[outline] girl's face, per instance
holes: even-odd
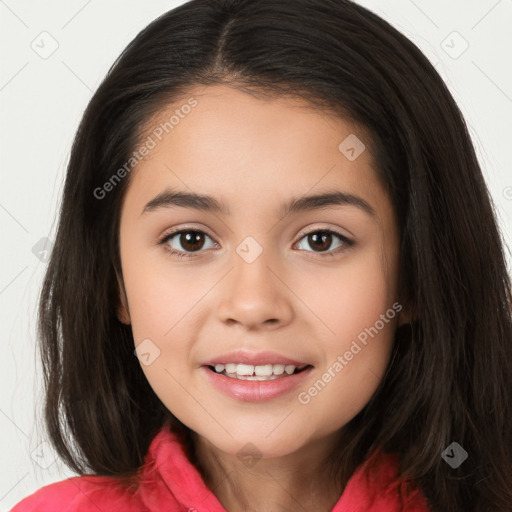
[[[376,178],[363,133],[342,120],[308,107],[301,99],[262,100],[225,86],[219,85],[194,90],[184,101],[168,107],[148,129],[141,154],[146,156],[135,166],[121,212],[120,249],[126,299],[117,311],[121,321],[131,323],[141,367],[159,399],[181,421],[220,450],[234,455],[248,447],[267,457],[287,455],[332,436],[365,406],[375,391],[387,367],[401,307],[397,294],[398,233],[390,200]],[[215,364],[255,363],[259,374],[273,371],[273,380],[251,381],[216,374],[209,368]],[[307,368],[290,376],[282,367],[291,361]],[[334,194],[326,199],[305,200],[322,194]],[[174,197],[176,193],[189,195],[189,199]],[[192,199],[194,193],[211,199]],[[253,370],[240,365],[239,372]],[[293,201],[296,208],[285,209]]]

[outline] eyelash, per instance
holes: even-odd
[[[158,244],[163,246],[164,249],[171,255],[180,258],[193,258],[198,256],[195,252],[187,253],[173,249],[166,243],[175,236],[184,233],[200,233],[205,235],[210,238],[211,238],[208,234],[201,230],[195,229],[182,229],[170,233],[163,236],[163,238],[159,240]],[[349,248],[355,244],[355,242],[339,232],[331,229],[317,229],[306,233],[299,239],[299,241],[311,234],[318,233],[323,233],[332,234],[340,238],[340,239],[346,247],[341,246],[334,250],[319,253],[321,258],[328,257],[332,257],[347,248]],[[199,253],[204,251],[195,251]],[[308,252],[315,252],[313,251],[305,251]]]

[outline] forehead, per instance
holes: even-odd
[[[381,192],[370,153],[371,143],[365,131],[339,117],[316,108],[301,98],[291,97],[272,99],[262,99],[224,85],[216,85],[192,89],[179,100],[165,106],[145,125],[141,141],[151,141],[152,148],[138,164],[132,173],[128,195],[138,203],[162,191],[165,186],[202,193],[225,199],[236,196],[242,205],[257,206],[275,198],[290,197],[335,187],[350,192],[364,194],[371,201]],[[346,150],[351,146],[356,150],[356,158]]]

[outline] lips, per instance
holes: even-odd
[[[281,365],[288,366],[290,365],[298,368],[306,366],[310,363],[304,361],[300,361],[286,357],[276,352],[271,351],[253,352],[242,350],[237,350],[211,359],[203,363],[203,366],[215,367],[215,365],[220,364],[226,365],[229,364],[240,364],[257,366],[272,365]]]
[[[289,392],[305,381],[311,373],[314,367],[305,361],[293,359],[273,351],[252,352],[245,350],[236,350],[206,361],[201,366],[204,374],[212,385],[223,393],[238,400],[253,402],[265,401],[276,398]]]
[[[238,401],[249,402],[262,402],[287,396],[294,390],[304,388],[309,377],[312,373],[314,368],[312,365],[308,365],[301,371],[297,371],[293,374],[265,377],[244,377],[224,374],[215,372],[210,366],[204,365],[200,369],[202,374],[212,386],[227,396]]]

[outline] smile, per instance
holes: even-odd
[[[232,363],[224,364],[219,363],[215,365],[205,365],[200,368],[212,386],[223,394],[238,401],[251,402],[262,402],[286,395],[299,388],[303,388],[308,377],[315,368],[311,365],[304,365],[299,367],[292,365],[273,365],[269,364],[256,366]],[[259,375],[255,372],[266,373],[266,375]]]
[[[217,364],[214,366],[207,366],[217,374],[221,374],[230,378],[242,380],[263,381],[279,379],[301,372],[310,365],[303,365],[299,367],[292,365],[273,364],[259,365],[252,365],[240,363],[230,363],[226,364]]]

